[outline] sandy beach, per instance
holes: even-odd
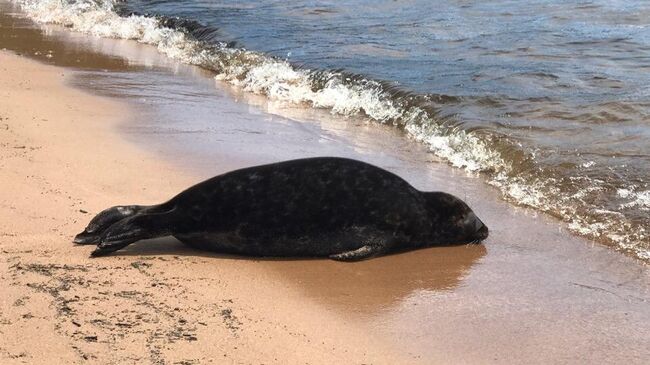
[[[3,364],[20,363],[135,363],[257,363],[261,362],[328,363],[354,359],[358,362],[379,363],[399,359],[398,354],[374,338],[369,338],[326,311],[303,307],[296,292],[282,283],[274,281],[254,260],[223,259],[192,251],[176,243],[166,244],[167,253],[119,256],[105,260],[89,260],[90,247],[74,247],[71,242],[72,234],[83,227],[92,214],[117,201],[157,202],[161,196],[170,196],[193,181],[189,176],[178,176],[170,166],[118,139],[113,130],[126,111],[124,106],[72,90],[63,85],[65,71],[40,65],[2,52],[1,58],[2,164],[0,176],[2,191],[0,216],[2,237],[1,262],[0,359]],[[348,328],[343,336],[339,328]]]
[[[300,110],[280,107],[259,98],[203,80],[202,92],[216,101],[199,107],[193,99],[173,105],[149,104],[96,87],[78,88],[87,84],[118,83],[117,72],[134,63],[115,58],[100,63],[107,71],[105,79],[71,69],[65,46],[56,50],[53,62],[67,67],[45,65],[7,51],[0,52],[0,314],[0,362],[4,364],[88,363],[107,364],[141,363],[162,364],[443,364],[644,363],[650,355],[650,272],[646,264],[606,247],[571,235],[557,220],[503,202],[485,184],[436,161],[413,141],[401,139],[394,130],[347,124],[318,115],[320,123]],[[399,173],[420,190],[444,190],[464,198],[492,230],[485,245],[433,248],[349,264],[324,260],[260,259],[236,257],[195,251],[170,238],[138,243],[112,257],[89,259],[92,247],[74,246],[71,241],[92,216],[106,207],[121,204],[156,204],[206,177],[236,168],[296,157],[327,154],[363,159]],[[183,114],[166,112],[171,107],[182,108],[194,124],[183,127]],[[202,75],[185,75],[176,69],[173,77],[193,83]],[[218,125],[200,124],[211,115],[226,115]],[[92,54],[85,66],[103,58],[94,53],[76,50],[75,56]],[[31,52],[31,48],[22,43],[15,42],[14,52]],[[132,43],[127,44],[145,55],[153,48]],[[174,72],[157,70],[159,82]],[[151,86],[164,95],[163,82]],[[49,39],[47,45],[33,46],[51,48],[58,43]],[[219,144],[206,144],[218,135]]]

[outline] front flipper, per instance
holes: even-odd
[[[385,254],[391,251],[393,248],[398,246],[398,243],[406,239],[404,236],[392,233],[367,231],[356,232],[360,235],[360,243],[364,245],[356,249],[331,255],[329,257],[330,259],[349,262],[358,261]]]
[[[102,235],[96,249],[90,255],[94,257],[103,256],[121,249],[139,240],[154,238],[169,235],[170,231],[168,226],[167,215],[163,214],[141,214],[118,221],[109,227]]]
[[[334,260],[347,262],[358,261],[372,257],[382,253],[383,251],[378,248],[378,246],[365,245],[357,249],[329,256],[329,258]]]
[[[95,216],[84,230],[84,231],[76,235],[73,242],[79,244],[96,244],[100,243],[102,235],[108,228],[117,222],[128,217],[130,217],[142,211],[146,207],[135,205],[129,206],[117,206],[106,209]]]

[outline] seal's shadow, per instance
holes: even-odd
[[[410,296],[423,291],[447,291],[455,289],[469,273],[471,268],[488,252],[484,244],[471,245],[435,247],[390,255],[352,263],[339,262],[326,259],[292,258],[261,258],[229,255],[197,250],[187,246],[171,237],[138,242],[121,251],[116,252],[114,256],[159,256],[170,255],[177,256],[210,257],[223,259],[257,261],[299,287],[308,297],[335,309],[339,309],[348,314],[351,308],[356,313],[362,312],[369,314],[394,307]]]
[[[182,256],[203,257],[222,258],[234,260],[259,261],[301,261],[320,260],[317,258],[266,257],[242,256],[203,250],[196,249],[184,244],[172,236],[167,236],[153,239],[143,240],[134,243],[119,251],[110,254],[113,256]]]

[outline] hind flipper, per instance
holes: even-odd
[[[166,216],[163,214],[141,214],[123,219],[115,223],[105,230],[101,237],[96,249],[91,254],[92,257],[103,256],[121,249],[137,241],[164,236],[170,234],[168,227],[166,227]]]
[[[136,241],[131,241],[129,242],[112,242],[109,244],[99,244],[95,250],[90,253],[91,257],[98,257],[105,256],[111,253],[119,250],[126,247]]]
[[[141,211],[146,207],[134,205],[129,206],[117,206],[106,209],[95,216],[84,230],[84,231],[76,235],[73,242],[77,244],[98,244],[105,230],[115,223],[125,218],[130,217]]]

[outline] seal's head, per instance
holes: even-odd
[[[430,217],[432,221],[433,230],[441,244],[449,244],[478,243],[488,237],[488,228],[475,214],[467,204],[453,195],[441,192],[425,192],[425,196]]]

